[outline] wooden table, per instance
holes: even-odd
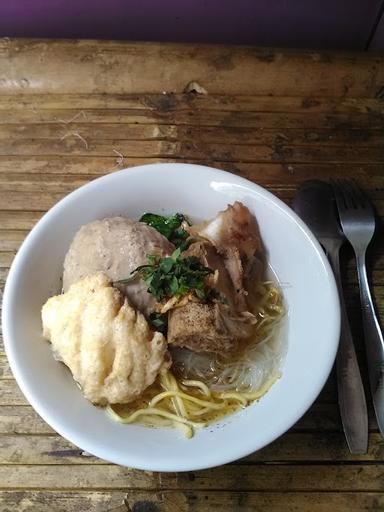
[[[17,248],[38,218],[62,197],[88,181],[119,168],[151,162],[192,161],[228,170],[261,184],[289,204],[299,182],[311,178],[354,177],[368,191],[380,215],[384,216],[384,57],[368,54],[339,54],[171,44],[130,44],[115,42],[2,40],[0,46],[0,277],[3,284]],[[243,460],[211,470],[182,474],[161,474],[137,471],[112,465],[88,455],[58,436],[29,406],[14,381],[1,346],[0,365],[0,511],[25,512],[77,511],[151,512],[264,511],[305,512],[384,511],[384,447],[370,406],[370,441],[368,455],[354,456],[348,452],[340,425],[334,375],[329,380],[313,407],[289,432],[267,448]],[[361,366],[366,377],[355,272],[351,253],[347,250],[346,291]],[[378,236],[370,254],[374,291],[383,318],[384,314],[384,242]]]

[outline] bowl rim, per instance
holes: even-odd
[[[130,167],[104,175],[85,184],[68,194],[49,209],[34,226],[21,245],[11,265],[4,289],[2,318],[3,334],[5,351],[13,374],[22,392],[39,416],[60,435],[82,449],[108,461],[118,464],[144,470],[170,472],[206,469],[228,463],[248,455],[266,446],[289,430],[302,416],[314,402],[324,385],[332,369],[338,348],[340,329],[340,308],[339,297],[333,272],[326,256],[321,246],[308,227],[292,209],[276,196],[263,187],[247,179],[230,172],[202,165],[182,163],[155,163],[138,166]],[[286,215],[294,220],[310,241],[326,272],[329,289],[335,310],[333,329],[333,336],[334,340],[327,360],[323,362],[323,370],[317,379],[318,384],[302,403],[293,421],[289,421],[284,428],[273,434],[266,443],[261,446],[250,449],[249,445],[237,449],[236,455],[225,455],[217,454],[210,464],[205,463],[201,465],[195,464],[191,466],[186,463],[170,466],[170,464],[156,461],[145,461],[129,460],[125,462],[109,456],[104,446],[96,449],[94,444],[73,430],[62,428],[61,422],[52,417],[36,396],[32,393],[24,382],[23,373],[16,360],[12,339],[12,325],[10,304],[16,290],[13,283],[18,273],[18,268],[28,251],[34,237],[51,219],[73,199],[82,194],[83,190],[99,186],[103,182],[112,181],[123,174],[130,175],[156,170],[157,174],[162,169],[171,170],[180,173],[180,166],[186,172],[190,171],[195,172],[198,167],[200,171],[209,173],[212,179],[217,179],[221,181],[228,180],[232,183],[237,183],[252,189],[268,201],[272,201]]]

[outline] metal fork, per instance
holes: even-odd
[[[366,250],[372,239],[375,229],[375,216],[373,208],[369,200],[365,194],[354,181],[346,180],[337,180],[332,183],[339,213],[340,221],[344,234],[353,247],[355,253],[357,266],[364,333],[369,379],[375,412],[380,432],[384,437],[384,342],[382,332],[375,312],[366,271]]]

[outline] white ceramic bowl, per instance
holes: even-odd
[[[265,446],[289,429],[311,405],[324,385],[335,358],[339,334],[339,305],[333,275],[321,248],[305,225],[284,203],[262,188],[232,174],[206,167],[184,164],[155,164],[120,171],[95,180],[70,194],[51,209],[37,224],[26,239],[15,258],[6,284],[3,307],[3,325],[6,350],[14,376],[27,399],[43,419],[60,434],[79,447],[101,458],[121,465],[156,471],[180,471],[207,468],[233,461]],[[65,367],[53,359],[49,343],[42,338],[40,309],[48,297],[60,291],[63,260],[72,238],[80,226],[95,219],[122,214],[136,219],[145,211],[172,213],[180,210],[195,219],[209,219],[236,199],[245,203],[257,217],[270,262],[280,281],[290,285],[283,290],[289,311],[288,326],[288,350],[281,378],[259,402],[207,428],[198,431],[193,439],[185,440],[176,429],[152,429],[137,425],[124,425],[113,422],[103,411],[85,400]]]

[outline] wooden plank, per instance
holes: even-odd
[[[19,172],[23,174],[29,173],[34,174],[50,174],[53,179],[55,174],[68,175],[89,175],[90,179],[94,174],[97,177],[111,172],[120,168],[146,164],[155,163],[159,161],[158,159],[142,158],[134,158],[124,157],[123,165],[119,165],[117,161],[120,157],[114,152],[108,157],[92,157],[88,156],[60,157],[51,156],[47,157],[41,156],[32,158],[25,156],[0,156],[0,174],[5,173],[12,173],[16,176]],[[168,162],[165,158],[164,162]]]
[[[98,177],[97,175],[79,174],[74,175],[56,174],[26,174],[16,173],[12,174],[0,173],[0,186],[4,192],[17,192],[21,194],[25,193],[38,192],[45,193],[48,197],[51,192],[56,193],[61,192],[67,194],[71,191],[89,182]],[[274,193],[287,200],[293,198],[296,191],[296,186],[305,180],[298,177],[291,183],[287,180],[282,184],[284,178],[280,177],[280,183],[264,183],[269,178],[262,176],[258,169],[257,171],[261,179],[257,180],[257,176],[251,176],[252,180],[264,186]],[[380,189],[374,187],[370,191],[366,185],[365,189],[373,202],[384,197]],[[0,205],[3,210],[11,209],[2,206],[5,201],[8,205],[8,194],[5,194],[0,200]],[[5,227],[1,224],[1,229],[16,229],[8,223]],[[319,154],[324,157],[329,158],[325,150]],[[38,214],[33,214],[31,220],[35,222]],[[373,187],[375,183],[374,176],[372,176],[371,185]],[[334,173],[333,178],[343,177]],[[6,214],[0,211],[0,219]],[[380,181],[379,175],[376,182]],[[211,162],[200,162],[208,164]],[[264,168],[262,165],[260,171]],[[283,156],[279,157],[284,160]],[[17,222],[17,216],[15,218]]]
[[[124,109],[165,111],[163,110],[182,111],[195,109],[204,110],[212,110],[224,112],[230,111],[265,112],[304,112],[310,115],[314,113],[346,113],[350,114],[363,113],[373,113],[382,114],[384,110],[383,102],[379,99],[374,98],[332,97],[321,97],[313,94],[304,97],[290,96],[233,95],[197,94],[192,93],[178,94],[171,93],[151,94],[113,94],[109,92],[105,94],[34,94],[0,95],[0,110],[6,110],[13,109],[17,120],[18,111],[28,108],[35,110],[76,109],[80,110],[87,109],[119,110]]]
[[[163,125],[94,123],[73,124],[65,126],[54,123],[32,123],[30,124],[0,124],[0,145],[5,144],[6,139],[25,144],[31,139],[36,140],[42,139],[41,143],[48,140],[57,143],[76,134],[81,135],[87,143],[91,147],[106,141],[141,141],[158,140],[201,141],[205,143],[212,143],[230,145],[293,145],[338,146],[342,145],[353,146],[358,144],[362,147],[373,147],[383,145],[384,136],[381,130],[361,129],[326,129],[274,128],[263,129],[250,127],[210,126],[201,127],[178,125]]]
[[[369,450],[367,454],[357,456],[350,453],[345,443],[345,439],[342,433],[293,433],[289,432],[267,447],[236,463],[238,464],[273,463],[301,463],[305,461],[318,462],[368,462],[384,462],[384,442],[380,434],[371,433],[369,439]],[[58,435],[2,435],[0,446],[0,464],[89,464],[102,464],[103,461],[84,452]]]
[[[46,191],[47,197],[50,193],[67,192],[91,181],[97,177],[97,175],[78,174],[74,175],[56,174],[23,174],[19,173],[11,174],[0,173],[0,185],[3,191],[24,193],[27,194],[31,192],[41,192],[42,194]],[[283,184],[267,184],[266,188],[286,201],[292,200],[296,192],[297,185],[286,180]],[[381,202],[384,198],[384,194],[380,188],[376,187],[368,189],[366,185],[365,189],[373,204],[379,208],[381,207]],[[0,226],[4,229],[13,229],[9,224],[9,217],[13,215],[5,212],[13,209],[9,208],[0,209],[0,220],[4,215],[8,220],[8,226]],[[8,193],[0,201],[0,205],[7,200]],[[36,212],[31,217],[33,222],[38,218]],[[15,215],[16,222],[18,217],[23,216],[22,212]],[[261,180],[256,180],[259,184],[263,184]],[[361,183],[364,178],[360,178]],[[42,208],[41,212],[45,211]]]
[[[135,140],[133,141],[146,140],[173,139],[177,138],[179,130],[175,125],[128,124],[127,125],[117,124],[78,124],[75,122],[69,125],[65,125],[61,123],[56,123],[6,124],[0,125],[0,141],[10,138],[14,140],[37,139],[47,139],[57,141],[69,136],[71,132],[79,132],[88,142],[91,140]],[[372,141],[381,141],[380,134],[373,130],[365,136]],[[354,130],[350,138],[354,137]]]
[[[173,493],[167,492],[154,494],[150,493],[142,493],[141,498],[138,493],[128,492],[125,501],[128,505],[128,510],[134,511],[138,504],[155,503],[159,512],[165,511],[170,512],[209,512],[213,511],[258,512],[268,510],[272,512],[279,512],[283,510],[287,512],[328,512],[335,509],[339,512],[350,512],[366,510],[377,512],[383,508],[383,495],[372,493],[344,493],[340,494],[327,492],[323,493],[284,493],[278,492],[268,493],[210,492],[202,493],[196,492]]]
[[[7,192],[7,194],[0,198],[0,210],[24,211],[27,204],[29,211],[44,211],[50,208],[72,190],[69,182],[66,191],[57,192],[52,191],[47,195],[44,190],[38,191],[30,191],[20,190]],[[271,186],[267,188],[278,197],[290,205],[296,189],[282,189],[279,187],[273,187]],[[382,195],[380,191],[371,190],[370,194],[379,216],[384,216],[384,200],[380,198]],[[7,250],[2,248],[0,244],[0,250]],[[77,188],[74,185],[73,189]]]
[[[15,252],[0,252],[0,267],[2,267],[9,268],[14,258],[15,254]],[[0,224],[1,226],[1,222]]]
[[[328,512],[333,509],[339,512],[380,512],[384,505],[384,497],[382,493],[362,492],[355,493],[315,492],[302,492],[298,493],[276,492],[196,491],[164,491],[160,492],[131,490],[119,491],[44,491],[0,491],[0,502],[3,512],[53,512],[89,512],[93,511],[102,512],[263,512],[267,510],[271,512],[298,512]]]
[[[41,156],[45,155],[64,156],[69,155],[88,156],[111,156],[115,151],[122,155],[139,158],[144,154],[151,158],[174,158],[185,159],[196,158],[202,161],[209,161],[216,160],[226,162],[287,162],[291,163],[324,162],[364,164],[384,162],[384,151],[382,147],[342,146],[292,146],[288,144],[275,143],[271,146],[265,145],[208,144],[202,141],[186,142],[160,140],[156,141],[130,141],[122,140],[100,141],[87,141],[74,135],[62,140],[39,139],[17,140],[8,140],[0,146],[0,154],[5,156],[10,155],[20,155]],[[1,184],[5,187],[6,183]]]
[[[3,512],[38,512],[128,512],[132,512],[124,504],[124,500],[127,492],[121,491],[104,492],[100,491],[44,491],[20,491],[0,491],[0,507]],[[168,503],[172,503],[175,493],[171,493],[169,501],[165,496],[160,502],[159,498],[155,504],[156,496],[154,492],[150,497],[153,507],[151,512],[176,512],[176,509],[162,508],[161,502],[168,508]],[[143,503],[145,499],[144,493],[133,491],[128,494],[133,500],[132,505]],[[188,512],[187,508],[178,512]],[[136,507],[136,512],[141,510]]]
[[[63,140],[37,139],[18,141],[10,140],[1,144],[0,151],[2,155],[10,155],[14,154],[39,156],[44,155],[55,155],[64,156],[68,154],[99,156],[109,156],[113,155],[113,149],[123,154],[139,157],[144,154],[150,157],[162,157],[173,156],[179,149],[177,143],[165,141],[105,141],[98,141],[93,144],[86,141],[75,136],[71,136]]]
[[[18,249],[25,238],[28,232],[21,230],[0,230],[0,251],[14,251]]]
[[[310,116],[305,112],[288,113],[274,112],[220,111],[210,111],[194,110],[177,112],[165,109],[160,111],[137,109],[123,109],[119,110],[99,109],[69,109],[39,110],[27,108],[17,112],[17,117],[14,110],[2,110],[0,118],[0,124],[8,125],[15,123],[23,125],[49,123],[57,127],[60,136],[67,131],[71,131],[73,126],[80,127],[85,123],[102,124],[121,124],[122,126],[138,124],[159,126],[164,125],[191,126],[203,128],[208,127],[224,127],[270,129],[297,129],[320,130],[328,129],[335,130],[379,130],[383,128],[384,122],[383,114],[371,113],[357,113],[353,115],[341,113],[314,113]]]
[[[8,359],[5,354],[0,354],[0,379],[13,379],[13,377],[9,364]]]
[[[343,432],[332,433],[318,432],[320,433],[294,432],[291,430],[270,445],[242,460],[241,462],[252,463],[256,463],[261,462],[270,463],[293,462],[302,463],[306,461],[317,462],[353,462],[374,461],[378,462],[384,460],[384,441],[381,434],[371,433],[369,437],[369,442],[368,453],[364,455],[359,455],[351,454],[347,448]]]
[[[13,405],[11,406],[0,406],[0,434],[51,434],[55,432],[46,424],[30,406],[17,406]]]
[[[198,82],[211,94],[215,94],[305,96],[315,93],[320,96],[351,96],[374,97],[383,80],[383,58],[372,54],[328,54],[298,51],[276,51],[246,47],[227,47],[191,44],[137,43],[102,41],[71,41],[17,40],[1,39],[0,44],[0,66],[4,72],[0,91],[6,94],[53,93],[139,93],[182,92],[191,81]],[[187,66],[180,67],[180,62],[188,62]]]
[[[15,380],[11,379],[4,379],[0,381],[0,406],[7,405],[27,405],[28,403],[24,396],[20,390]]]
[[[57,434],[55,435],[24,435],[16,434],[14,435],[1,435],[0,452],[0,464],[85,464],[104,464],[105,462],[81,450]]]
[[[20,190],[20,187],[27,192],[42,191],[46,191],[46,193],[63,191],[66,193],[87,183],[96,177],[93,177],[77,175],[76,176],[56,175],[52,176],[48,174],[40,175],[33,174],[29,178],[28,175],[17,174],[11,175],[0,175],[0,187],[5,192],[7,191]]]
[[[16,211],[21,211],[25,210],[25,206],[28,205],[28,210],[35,211],[40,211],[47,210],[50,208],[66,195],[66,193],[51,193],[47,196],[44,191],[27,193],[20,191],[18,192],[10,192],[3,196],[0,197],[0,209]],[[4,249],[4,245],[1,244],[0,250],[4,251],[8,251],[8,249]]]
[[[318,162],[314,163],[292,163],[288,161],[280,163],[273,162],[257,163],[245,163],[240,161],[228,163],[217,161],[210,164],[227,171],[232,172],[257,183],[265,187],[272,189],[279,186],[294,189],[305,180],[318,179],[328,180],[333,179],[347,179],[353,177],[359,182],[364,189],[368,190],[378,188],[382,188],[383,178],[383,168],[381,164],[370,163],[361,165],[357,164],[334,163],[330,164]],[[2,164],[0,159],[0,170]]]
[[[22,211],[0,211],[0,223],[1,229],[6,230],[22,230],[29,231],[37,222],[42,217],[45,212],[37,212],[24,210]],[[2,260],[0,258],[0,266],[5,266],[1,264]]]
[[[303,181],[309,179],[317,179],[346,178],[355,177],[367,189],[382,188],[383,168],[381,164],[372,163],[361,165],[341,163],[337,164],[329,163],[299,163],[293,164],[285,162],[281,163],[275,162],[254,163],[234,162],[222,162],[213,160],[205,163],[206,164],[229,171],[268,187],[284,186],[293,188]],[[49,175],[53,181],[56,174],[68,176],[89,176],[89,179],[113,172],[119,168],[158,162],[163,163],[179,161],[175,159],[148,159],[144,157],[136,158],[125,156],[121,164],[117,164],[118,154],[108,157],[77,156],[69,155],[64,157],[52,156],[48,157],[40,156],[31,158],[27,156],[0,156],[0,176],[12,174],[16,180],[18,174],[27,175],[36,174]],[[186,159],[186,162],[193,162],[193,159]]]
[[[158,491],[170,489],[197,490],[226,490],[235,489],[239,491],[303,491],[339,491],[384,492],[384,466],[371,464],[341,465],[328,464],[326,472],[322,465],[305,464],[301,465],[254,465],[250,471],[249,465],[229,465],[202,471],[183,473],[160,473],[146,472],[113,465],[62,465],[0,465],[0,489],[21,489],[25,488],[42,489],[71,489],[79,487],[83,489],[154,489]]]

